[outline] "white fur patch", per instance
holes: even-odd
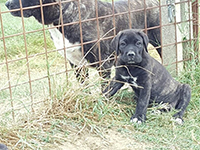
[[[182,119],[178,118],[175,119],[173,118],[170,120],[173,121],[178,124],[181,125],[183,125],[183,123]]]
[[[131,123],[135,123],[139,120],[136,118],[134,118],[130,120]]]
[[[135,123],[140,124],[143,122],[139,121],[138,122],[138,118],[134,118],[130,120],[131,123]]]
[[[66,50],[66,57],[69,61],[75,65],[79,66],[82,65],[86,65],[87,62],[85,58],[83,58],[81,50],[80,51],[81,46],[76,46],[75,45],[81,44],[79,43],[70,43],[68,39],[64,38],[64,39],[63,41],[63,36],[61,32],[56,28],[51,28],[53,29],[49,29],[49,31],[51,35],[53,41],[56,48],[56,49],[60,50],[58,52],[64,57],[64,47]],[[51,25],[49,26],[53,27],[53,25]],[[74,46],[76,47],[72,47],[70,46],[73,46]],[[68,48],[70,47],[71,47],[71,48]],[[63,50],[61,50],[62,48]]]
[[[182,119],[178,118],[177,119],[176,117],[175,122],[181,125],[183,124],[183,123]]]
[[[122,79],[126,80],[127,81],[130,79],[134,80],[129,84],[132,84],[132,86],[136,86],[137,87],[138,86],[136,82],[137,81],[137,77],[133,77],[129,76],[120,75]]]

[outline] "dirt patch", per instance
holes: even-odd
[[[120,132],[118,132],[114,130],[109,129],[105,131],[104,131],[103,135],[98,135],[87,133],[85,132],[78,135],[77,134],[71,135],[68,137],[68,141],[57,147],[56,150],[131,150],[140,149],[140,150],[148,148],[146,147],[148,146],[144,143],[136,141],[131,135],[124,134]]]

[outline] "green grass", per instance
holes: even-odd
[[[65,74],[53,75],[55,72],[65,71],[64,60],[55,52],[48,54],[48,61],[47,63],[45,55],[36,56],[29,58],[29,64],[31,72],[31,78],[35,79],[47,76],[47,71],[50,71],[51,91],[52,95],[49,98],[48,79],[46,78],[32,82],[33,95],[30,95],[29,84],[27,84],[12,88],[12,100],[14,104],[16,119],[14,123],[11,114],[11,100],[9,90],[0,91],[0,143],[4,143],[12,149],[48,149],[54,145],[63,143],[75,132],[86,132],[90,131],[98,136],[102,137],[104,129],[110,129],[115,130],[129,138],[133,138],[138,143],[142,142],[146,144],[146,149],[161,150],[159,149],[196,150],[200,149],[200,99],[199,95],[200,91],[200,65],[196,63],[194,58],[188,63],[186,68],[177,78],[180,82],[190,84],[192,91],[192,96],[191,101],[184,116],[185,123],[181,126],[174,123],[171,119],[174,112],[159,114],[152,113],[157,108],[148,108],[147,115],[147,122],[141,125],[134,125],[129,123],[130,117],[134,112],[136,103],[133,100],[133,93],[127,89],[122,90],[110,99],[107,99],[100,94],[100,90],[98,73],[92,69],[90,79],[86,85],[81,85],[74,80],[73,72],[69,72],[69,80],[67,84]],[[22,58],[26,56],[25,52],[24,39],[23,35],[6,38],[6,49],[9,60],[14,60],[18,58]],[[18,84],[28,81],[26,60],[25,59],[9,63],[9,69],[11,81],[11,85]],[[26,35],[28,52],[28,55],[34,55],[45,51],[43,32],[34,32]],[[12,17],[9,13],[2,14],[4,31],[5,36],[11,35],[22,32],[21,27],[21,18]],[[43,28],[33,17],[28,19],[24,19],[26,31],[32,31]],[[7,85],[7,71],[5,65],[0,65],[0,86]],[[1,39],[0,44],[0,63],[5,62],[3,42]],[[47,31],[47,51],[55,49]],[[30,96],[33,96],[33,100],[39,104],[33,104],[35,112],[32,113],[30,104],[31,104]],[[0,6],[2,11],[7,10],[1,0]],[[0,30],[0,37],[3,35]]]
[[[22,24],[22,19],[18,17],[14,17],[9,14],[11,13],[2,13],[3,26],[0,31],[0,37],[2,37],[2,28],[4,34],[6,47],[4,47],[3,40],[0,40],[0,63],[6,63],[5,54],[5,48],[6,50],[8,65],[9,70],[8,70],[6,65],[4,64],[0,66],[0,74],[1,78],[0,83],[2,88],[8,87],[8,81],[7,72],[9,71],[10,80],[11,86],[29,81],[28,70],[30,70],[31,81],[37,79],[42,78],[48,75],[47,72],[50,74],[54,74],[56,72],[64,71],[65,69],[64,63],[64,59],[59,55],[55,52],[49,53],[47,61],[45,54],[40,54],[45,52],[45,46],[48,52],[55,49],[54,45],[51,39],[47,30],[45,31],[46,35],[46,44],[44,41],[43,31],[34,32],[39,29],[42,30],[42,25],[36,21],[33,17],[24,19],[25,31],[27,32],[33,32],[34,33],[27,33],[24,38]],[[44,97],[48,95],[48,82],[47,78],[31,83],[34,85],[32,90],[33,99],[37,99],[38,102],[44,99]],[[30,103],[30,90],[28,84],[24,84],[14,88],[12,88],[12,98],[17,107],[21,102],[19,99],[28,100]],[[1,98],[0,102],[3,101],[10,101],[10,90],[4,90],[0,92]],[[0,3],[1,11],[3,12],[7,10],[3,2]],[[16,34],[22,34],[12,37],[8,37]],[[27,52],[28,59],[26,59],[26,50]],[[24,40],[26,40],[26,47]]]

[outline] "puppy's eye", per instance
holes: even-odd
[[[121,42],[120,45],[120,46],[125,47],[126,45],[126,43],[125,42]]]
[[[136,46],[142,46],[142,42],[141,41],[137,41],[136,44]]]

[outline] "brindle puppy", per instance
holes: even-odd
[[[191,91],[190,86],[186,84],[182,84],[175,80],[165,68],[165,67],[152,57],[148,54],[147,47],[149,40],[146,34],[138,30],[131,29],[127,29],[118,33],[116,37],[112,41],[111,46],[115,49],[118,56],[116,69],[115,76],[113,80],[110,84],[105,90],[106,96],[113,96],[126,82],[130,84],[135,93],[137,103],[136,108],[135,114],[131,117],[131,121],[140,123],[146,121],[146,113],[148,105],[153,102],[158,103],[166,103],[170,106],[178,110],[178,112],[173,116],[178,123],[182,124],[183,120],[182,118],[185,110],[189,103],[191,96]]]

